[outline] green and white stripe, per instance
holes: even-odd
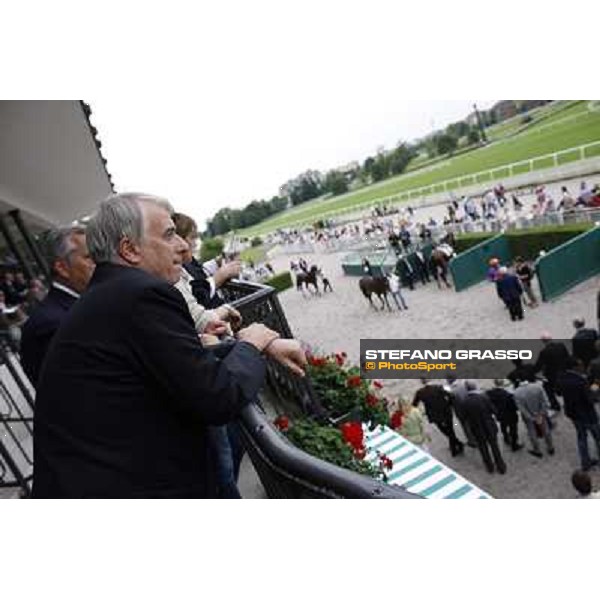
[[[417,446],[413,444],[388,427],[379,427],[372,432],[365,428],[365,443],[367,450],[366,459],[376,464],[378,460],[377,451],[385,455],[393,461],[393,469],[387,472],[389,484],[401,486],[408,491],[428,499],[489,499],[491,496],[439,461]]]

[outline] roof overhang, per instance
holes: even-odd
[[[20,210],[25,221],[31,228],[36,229],[68,224],[93,212],[98,202],[112,193],[112,186],[89,117],[88,107],[80,101],[0,101],[0,211],[5,212],[16,208]]]

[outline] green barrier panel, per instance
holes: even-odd
[[[456,291],[461,291],[484,280],[489,267],[488,264],[490,258],[497,257],[502,264],[508,263],[512,257],[508,240],[502,233],[490,239],[486,240],[462,253],[450,262],[450,270]]]
[[[600,225],[551,250],[537,261],[536,270],[543,300],[546,301],[557,297],[587,279],[600,273]]]
[[[356,276],[360,276],[364,275],[362,264],[362,260],[366,257],[369,261],[374,276],[379,276],[386,272],[390,271],[394,268],[396,261],[394,253],[388,250],[378,252],[368,252],[364,254],[356,252],[346,255],[342,260],[342,269],[345,275]]]

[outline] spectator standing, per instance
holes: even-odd
[[[52,280],[49,292],[33,311],[24,325],[21,342],[21,360],[24,371],[34,387],[36,387],[47,350],[58,329],[77,300],[87,287],[95,266],[89,254],[86,242],[85,228],[77,227],[50,230],[40,237],[40,247],[50,268]]]
[[[513,452],[517,451],[523,448],[518,439],[518,410],[513,395],[505,389],[504,379],[494,379],[494,387],[487,391],[486,393],[494,408],[494,412],[498,420],[505,443],[510,446]]]
[[[544,438],[548,454],[552,455],[555,453],[551,431],[548,410],[548,399],[541,383],[537,381],[533,369],[529,369],[525,376],[525,381],[521,383],[514,393],[515,400],[527,429],[529,439],[532,447],[529,453],[539,458],[543,456],[541,452],[538,440],[538,436]]]
[[[506,466],[497,442],[497,435],[498,429],[493,416],[494,407],[489,398],[479,390],[474,380],[466,380],[465,386],[467,393],[463,403],[463,413],[475,438],[484,463],[488,472],[492,473],[496,470],[501,474],[506,473]]]
[[[567,369],[559,375],[557,386],[563,397],[565,414],[573,423],[577,434],[577,444],[582,470],[587,471],[600,460],[600,426],[598,416],[591,397],[584,364],[581,359],[573,357],[570,361]],[[597,460],[592,460],[590,456],[587,439],[589,432],[596,444]]]
[[[392,272],[387,275],[390,291],[391,294],[397,306],[398,310],[402,310],[402,308],[407,311],[408,307],[403,296],[401,292],[401,286],[400,279],[396,273]]]
[[[595,329],[585,327],[585,320],[582,318],[577,318],[573,320],[573,325],[576,331],[572,339],[572,352],[573,356],[582,360],[586,368],[593,359],[597,357],[596,344],[598,337],[598,333]]]
[[[423,386],[416,393],[413,402],[413,407],[418,407],[420,403],[423,403],[428,420],[438,428],[442,434],[448,438],[450,449],[452,456],[456,456],[464,452],[464,444],[455,436],[450,399],[450,395],[446,392],[442,386],[430,383],[427,379],[422,379]]]
[[[532,284],[535,274],[531,266],[521,257],[516,258],[515,272],[529,301],[528,303],[529,307],[533,308],[537,306],[538,302],[533,290]]]
[[[540,337],[544,346],[540,352],[534,367],[534,372],[536,373],[541,371],[546,380],[544,388],[548,396],[551,408],[556,411],[560,411],[561,407],[556,398],[556,382],[559,375],[566,367],[569,360],[569,353],[565,345],[561,342],[554,342],[551,335],[545,331]]]

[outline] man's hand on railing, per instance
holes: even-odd
[[[291,370],[295,374],[303,377],[305,374],[304,368],[307,363],[305,353],[298,341],[293,339],[280,339],[275,340],[269,344],[265,352],[269,356],[278,362]]]
[[[238,339],[252,345],[261,352],[265,351],[270,344],[271,346],[278,337],[279,339],[279,334],[260,323],[253,323],[250,325],[240,330],[237,335]]]
[[[215,311],[218,317],[223,321],[229,322],[234,330],[238,329],[242,322],[242,318],[240,313],[236,309],[229,305],[225,304],[216,308]]]

